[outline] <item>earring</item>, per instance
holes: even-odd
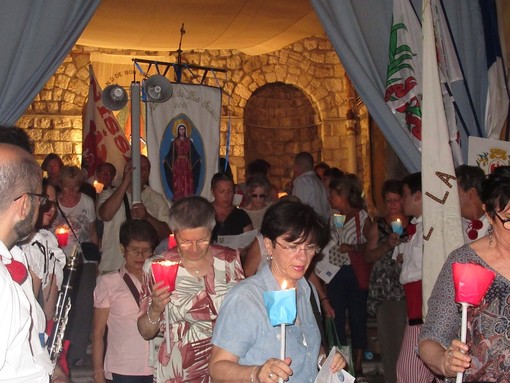
[[[488,229],[489,241],[489,247],[490,249],[493,248],[494,239],[493,236],[493,231],[492,224],[490,224]]]
[[[268,254],[267,257],[267,262],[271,262],[273,258],[272,255]]]

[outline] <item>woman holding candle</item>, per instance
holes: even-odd
[[[424,363],[436,374],[450,378],[454,378],[458,372],[464,372],[464,382],[510,382],[510,359],[508,351],[510,347],[510,339],[508,335],[508,321],[510,284],[510,167],[499,167],[483,182],[481,198],[490,227],[489,234],[452,252],[446,261],[437,279],[428,304],[428,315],[420,333],[419,354]],[[466,343],[459,341],[459,333],[461,326],[461,313],[455,299],[455,292],[452,268],[453,263],[474,263],[496,272],[496,277],[483,297],[479,306],[469,308],[467,318],[467,339]]]
[[[226,297],[217,320],[212,341],[213,349],[209,368],[213,382],[252,382],[262,383],[275,382],[280,379],[291,382],[313,382],[317,373],[317,363],[320,353],[321,336],[310,303],[311,290],[305,278],[305,274],[312,260],[329,241],[328,231],[322,220],[312,208],[299,202],[282,200],[268,208],[263,220],[261,230],[269,257],[268,263],[256,274],[235,286]],[[278,293],[286,282],[286,289],[294,289],[297,314],[294,323],[286,326],[285,342],[282,341],[281,326],[273,327],[264,304],[264,294]],[[340,354],[336,354],[332,372],[337,372],[345,365],[345,361]],[[284,346],[285,358],[281,360],[280,355],[282,345]]]
[[[227,292],[235,283],[243,278],[242,269],[238,253],[233,250],[210,244],[212,232],[216,222],[214,209],[210,203],[202,197],[192,196],[175,201],[170,210],[170,227],[175,236],[177,246],[158,257],[153,258],[146,263],[138,322],[139,333],[146,339],[152,339],[162,332],[170,331],[170,354],[165,341],[160,347],[155,367],[156,382],[188,381],[193,382],[209,382],[208,364],[211,348],[210,339],[219,308]],[[170,293],[162,281],[154,284],[151,269],[151,263],[162,260],[180,262],[175,284],[175,290]],[[168,304],[169,328],[165,327],[164,312]]]
[[[331,207],[346,216],[342,231],[337,231],[332,223],[332,235],[336,244],[329,251],[329,262],[341,268],[327,286],[327,298],[335,313],[335,323],[341,345],[347,344],[347,335],[345,329],[347,316],[349,319],[349,326],[351,330],[351,338],[354,368],[358,381],[366,381],[362,371],[362,365],[363,353],[367,346],[367,336],[366,332],[368,283],[372,265],[365,261],[363,253],[372,224],[371,220],[366,210],[365,202],[362,196],[363,192],[359,179],[354,174],[348,174],[337,180],[331,182],[329,196]],[[328,302],[322,301],[323,306]]]
[[[386,383],[396,383],[396,365],[401,345],[407,318],[406,303],[403,288],[399,281],[399,277],[401,269],[401,263],[392,259],[393,250],[407,234],[404,230],[409,222],[408,217],[403,212],[403,186],[400,180],[386,180],[383,184],[381,192],[385,208],[385,215],[375,219],[375,224],[371,225],[364,254],[367,261],[374,263],[369,286],[367,310],[369,314],[376,317],[378,334],[381,345],[384,376]]]
[[[48,199],[46,203],[40,206],[38,220],[35,227],[37,231],[31,239],[26,243],[22,245],[22,249],[26,255],[32,279],[34,293],[44,311],[47,321],[52,321],[54,317],[58,291],[62,284],[63,276],[63,272],[66,262],[66,258],[63,252],[59,247],[57,240],[52,232],[48,230],[55,217],[56,211],[56,191],[54,187],[45,180],[43,183],[43,194],[48,194]]]
[[[52,227],[54,230],[62,226],[67,226],[70,230],[67,246],[62,249],[69,256],[74,246],[86,242],[91,242],[97,245],[98,241],[95,225],[96,214],[93,199],[79,191],[83,181],[83,172],[76,166],[65,166],[60,170],[60,181],[61,191],[57,199],[57,215]],[[84,259],[78,274],[77,288],[70,315],[70,338],[71,344],[68,358],[72,365],[79,365],[83,363],[90,338],[90,334],[92,323],[93,301],[93,292],[96,284],[97,268],[97,262]]]
[[[140,336],[137,327],[137,321],[143,273],[143,266],[145,262],[152,254],[158,242],[158,236],[152,225],[144,220],[128,220],[121,225],[119,234],[121,251],[125,259],[125,263],[120,270],[101,275],[98,279],[94,294],[94,308],[92,346],[92,359],[95,383],[105,383],[105,379],[112,379],[114,383],[153,383],[153,369],[148,366],[149,343]],[[107,346],[103,340],[108,327],[107,338]]]

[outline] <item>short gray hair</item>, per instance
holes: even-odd
[[[42,173],[40,168],[36,161],[27,153],[18,148],[21,153],[20,157],[10,160],[0,162],[0,211],[2,212],[9,208],[14,199],[20,196],[24,193],[35,193],[39,184],[40,186],[42,179]]]
[[[184,197],[173,203],[170,209],[170,218],[169,225],[172,232],[175,233],[185,229],[193,229],[201,227],[205,227],[212,232],[216,224],[215,215],[215,211],[211,203],[202,197],[196,196],[190,196],[188,197]]]

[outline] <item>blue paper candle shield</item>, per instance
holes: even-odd
[[[272,326],[277,326],[282,324],[289,325],[294,324],[297,313],[296,302],[296,289],[290,289],[275,291],[267,291],[263,293],[264,303],[266,309]]]

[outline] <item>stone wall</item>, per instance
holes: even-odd
[[[285,126],[289,130],[311,124],[316,140],[310,140],[310,133],[297,134],[308,145],[301,145],[302,149],[310,148],[317,160],[323,160],[342,169],[349,158],[354,159],[356,171],[364,181],[365,188],[369,188],[369,140],[367,116],[362,107],[358,108],[362,114],[358,116],[354,138],[356,151],[348,150],[344,139],[347,135],[346,116],[349,106],[347,94],[348,82],[345,71],[326,37],[312,37],[297,42],[279,51],[259,56],[249,56],[234,50],[194,51],[182,53],[182,61],[191,64],[227,69],[228,73],[221,81],[224,92],[221,126],[220,155],[225,155],[229,114],[231,123],[230,161],[236,170],[238,182],[243,180],[246,161],[245,138],[249,135],[250,125],[244,110],[256,91],[268,85],[285,84],[298,90],[299,98],[308,102],[314,115],[296,116],[297,120],[288,120]],[[132,52],[104,50],[75,46],[54,75],[48,82],[17,124],[26,129],[35,142],[36,158],[41,161],[47,153],[54,152],[62,156],[66,163],[79,164],[81,159],[82,114],[86,105],[88,89],[88,65],[91,52],[139,55],[161,55],[169,52]],[[267,151],[287,151],[289,147],[273,144],[271,140],[265,140]],[[215,86],[217,82],[210,72],[204,83]],[[289,142],[295,142],[296,136],[289,135]]]

